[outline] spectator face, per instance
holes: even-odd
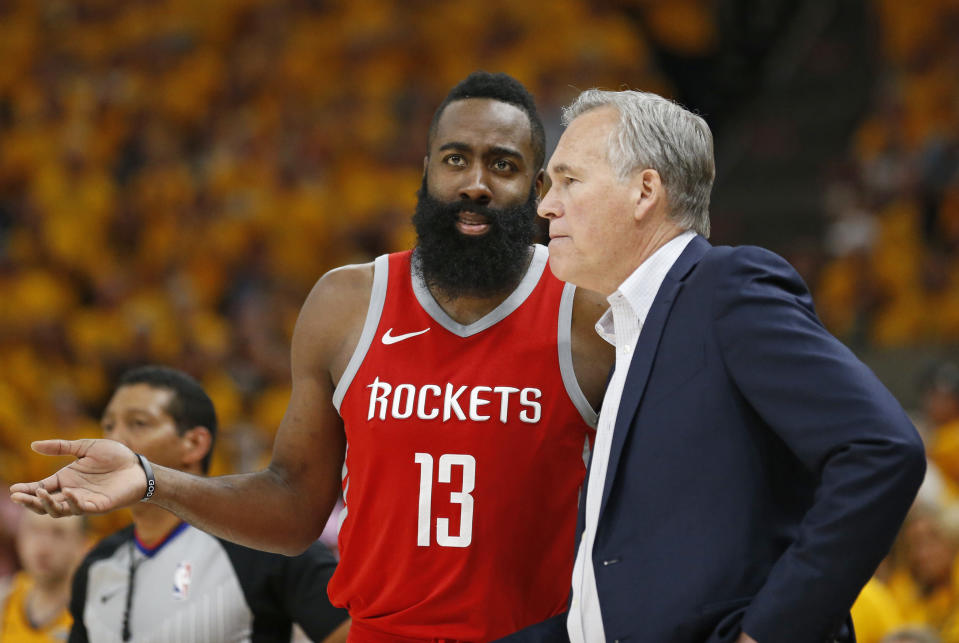
[[[919,585],[929,590],[948,585],[951,581],[953,561],[956,553],[956,547],[930,516],[916,516],[907,523],[903,534],[907,563],[911,574]]]
[[[53,518],[27,511],[23,515],[18,529],[16,545],[19,558],[24,569],[37,584],[46,587],[55,586],[68,580],[85,552],[85,537],[82,518],[78,517]]]
[[[959,418],[959,394],[951,390],[939,388],[932,388],[923,395],[923,410],[930,423],[935,427],[937,427]]]

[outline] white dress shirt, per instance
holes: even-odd
[[[668,242],[647,259],[607,298],[611,306],[595,325],[597,333],[616,348],[615,368],[604,398],[596,432],[585,507],[585,525],[575,562],[572,581],[573,595],[567,621],[567,627],[571,643],[598,643],[606,641],[591,554],[594,546],[600,507],[607,471],[613,432],[628,370],[642,326],[666,275],[696,233],[692,231],[686,231]]]

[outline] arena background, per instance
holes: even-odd
[[[160,362],[183,368],[201,379],[213,396],[223,425],[213,472],[247,471],[264,465],[289,393],[289,338],[298,308],[317,277],[332,267],[412,246],[410,223],[431,113],[451,86],[474,69],[509,72],[532,89],[546,123],[550,150],[560,134],[559,108],[586,87],[647,89],[665,94],[702,113],[715,131],[718,171],[712,206],[713,243],[762,244],[786,256],[808,280],[824,323],[871,365],[928,432],[919,384],[930,363],[959,354],[959,5],[954,1],[691,0],[550,1],[300,0],[4,0],[0,10],[0,482],[34,479],[51,471],[52,464],[28,451],[33,438],[98,436],[97,418],[114,377],[132,364]],[[125,520],[123,515],[97,520],[99,530]]]

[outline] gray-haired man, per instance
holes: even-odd
[[[565,112],[568,125],[547,168],[553,184],[537,210],[550,222],[550,263],[557,277],[606,294],[611,307],[596,327],[616,348],[616,365],[601,410],[587,487],[580,506],[582,524],[569,613],[517,636],[517,640],[555,640],[566,635],[576,643],[626,639],[648,643],[797,643],[853,640],[847,611],[891,543],[924,475],[923,444],[898,403],[864,365],[821,326],[804,283],[784,259],[757,247],[714,247],[708,244],[710,191],[714,175],[712,136],[704,120],[654,93],[585,91]]]

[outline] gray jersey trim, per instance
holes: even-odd
[[[337,535],[342,528],[348,514],[348,495],[349,487],[347,459],[349,448],[349,442],[347,438],[344,455],[344,461],[341,472],[341,482],[345,481],[346,483],[343,490],[343,508],[338,516]]]
[[[416,298],[424,310],[439,324],[454,334],[466,338],[487,329],[504,319],[521,306],[535,288],[547,264],[548,252],[545,246],[536,244],[531,262],[524,277],[516,288],[504,301],[482,318],[468,325],[464,325],[452,319],[435,300],[419,273],[411,264],[413,288]]]
[[[557,346],[558,347],[560,371],[568,396],[580,413],[582,418],[590,427],[595,428],[597,424],[598,414],[592,407],[580,387],[574,371],[572,355],[571,338],[571,329],[574,297],[576,287],[570,283],[566,283],[562,294],[559,311]]]
[[[333,396],[333,403],[338,413],[348,388],[359,369],[371,345],[382,314],[387,291],[389,269],[388,262],[388,255],[381,255],[374,260],[374,276],[369,307],[360,339],[346,368],[335,388]]]

